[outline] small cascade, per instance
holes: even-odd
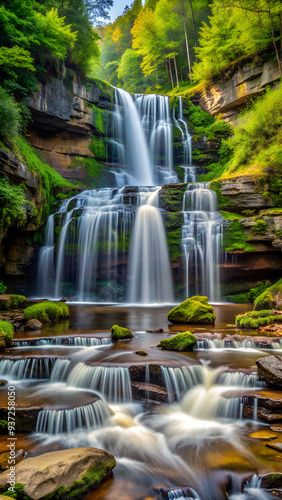
[[[266,387],[266,384],[263,382],[258,380],[258,377],[256,372],[246,374],[241,372],[224,372],[220,373],[217,382],[222,385],[227,386],[234,386],[248,388],[253,388]]]
[[[52,369],[55,364],[56,360],[55,358],[26,358],[22,359],[0,359],[0,376],[7,377],[11,380],[32,379],[49,379]]]
[[[113,146],[122,170],[116,177],[117,185],[122,186],[126,184],[139,186],[142,185],[152,186],[154,183],[152,172],[152,166],[148,148],[137,110],[131,95],[127,92],[121,89],[115,88],[115,102],[114,125],[113,129],[114,139]]]
[[[214,349],[271,349],[278,350],[282,348],[282,343],[281,339],[276,340],[273,342],[269,342],[266,346],[264,342],[257,341],[259,340],[254,341],[251,339],[245,339],[241,341],[236,341],[229,339],[228,340],[224,339],[213,339],[215,340],[207,339],[202,340],[197,340],[196,348],[199,350]]]
[[[71,363],[69,360],[65,359],[57,359],[53,367],[50,378],[50,382],[62,382],[66,381],[69,369]]]
[[[26,341],[21,340],[13,341],[13,346],[16,347],[45,346],[44,345],[48,346],[52,345],[63,346],[91,347],[96,346],[108,345],[112,344],[111,338],[104,338],[84,337],[78,336],[80,337],[53,337],[41,339],[33,339]]]
[[[132,400],[131,383],[129,369],[125,367],[112,367],[92,366],[88,366],[82,363],[77,363],[67,377],[66,381],[69,386],[80,388],[86,388],[100,392],[107,400],[109,402],[128,402]]]
[[[151,164],[153,168],[153,180],[155,185],[159,185],[169,183],[178,182],[177,176],[173,169],[172,128],[170,113],[169,98],[165,96],[153,94],[154,95],[147,95],[135,94],[135,105],[139,115],[149,151]]]
[[[182,248],[184,261],[186,288],[186,297],[193,295],[204,295],[208,296],[209,300],[214,301],[220,299],[219,284],[219,265],[221,248],[222,232],[222,223],[220,215],[216,210],[216,195],[214,191],[210,190],[208,183],[196,183],[188,185],[183,197],[183,205],[184,223],[182,227]]]
[[[129,287],[127,299],[130,303],[148,304],[157,303],[171,303],[173,300],[173,290],[169,259],[167,247],[166,238],[163,222],[158,207],[158,189],[152,193],[146,193],[146,202],[138,208],[133,232],[131,242],[129,266]]]
[[[36,429],[36,433],[47,433],[52,435],[56,435],[64,433],[68,433],[69,434],[82,429],[89,431],[103,426],[110,416],[110,410],[104,401],[100,400],[86,406],[76,407],[71,409],[57,410],[46,409],[39,412],[37,420]]]
[[[162,365],[161,370],[165,386],[168,392],[169,402],[173,401],[175,395],[176,400],[180,400],[182,395],[191,388],[195,385],[201,384],[203,382],[202,369],[202,365],[196,365],[192,366],[184,366],[179,368],[163,367]]]
[[[176,127],[180,130],[181,134],[181,138],[183,149],[183,168],[191,168],[192,162],[192,138],[189,133],[187,124],[183,118],[183,105],[182,98],[183,97],[179,96],[178,109],[178,117],[176,120],[175,113],[175,108],[173,111],[173,120]],[[195,182],[195,180],[185,180],[184,178],[184,182]],[[185,170],[185,175],[187,175],[186,172]]]
[[[201,500],[197,493],[194,489],[190,488],[185,488],[185,490],[179,489],[172,490],[168,492],[168,500],[173,500],[177,499],[182,500]]]
[[[40,249],[38,265],[38,287],[41,291],[41,295],[44,297],[48,297],[52,292],[52,288],[54,284],[54,247],[54,214],[48,218],[45,234],[44,246]]]

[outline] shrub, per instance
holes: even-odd
[[[4,340],[11,341],[13,338],[14,329],[12,325],[9,322],[5,321],[0,321],[0,336],[5,338],[4,339]]]
[[[260,219],[256,221],[254,226],[252,228],[253,231],[258,232],[258,233],[263,232],[267,229],[267,225],[265,221],[262,219]]]
[[[24,319],[28,321],[28,320],[33,319],[37,319],[43,323],[53,322],[60,319],[65,319],[69,317],[69,310],[68,306],[64,303],[60,302],[54,303],[55,302],[44,301],[44,302],[27,307],[24,312]]]
[[[5,294],[7,289],[7,287],[8,286],[4,285],[3,281],[0,281],[0,294]]]
[[[9,142],[15,139],[19,133],[20,125],[20,112],[16,104],[14,99],[0,86],[0,137]]]

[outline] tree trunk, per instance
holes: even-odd
[[[189,0],[190,7],[191,13],[192,22],[193,26],[194,36],[195,43],[195,47],[197,47],[197,37],[195,21],[193,9],[192,0]],[[195,54],[195,60],[197,63],[197,58]]]
[[[171,63],[170,58],[168,58],[168,62],[169,68],[170,77],[171,81],[172,89],[174,89],[173,76],[172,77]]]
[[[179,87],[179,83],[178,72],[176,60],[176,58],[174,55],[174,61],[175,73],[176,77],[177,87]]]
[[[190,81],[190,83],[192,83],[191,76],[191,64],[190,60],[189,47],[187,33],[186,25],[184,15],[183,16],[183,21],[185,34],[186,48],[187,53],[188,69],[188,74]]]
[[[271,13],[269,1],[268,2],[269,12],[268,12],[270,19],[271,23],[272,39],[276,55],[278,66],[280,76],[282,74],[282,70],[281,65],[279,52],[276,44],[274,30],[273,18]]]

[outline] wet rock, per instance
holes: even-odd
[[[53,494],[60,488],[59,497],[63,494],[67,497],[75,490],[79,493],[86,492],[89,486],[98,486],[102,480],[108,478],[116,464],[114,456],[110,453],[103,450],[88,447],[90,448],[77,448],[47,453],[33,458],[26,459],[16,465],[15,470],[17,482],[24,484],[23,492],[33,500],[39,499],[48,495]],[[9,477],[7,471],[0,474],[0,484],[3,494],[8,488],[8,483]]]
[[[0,380],[0,387],[3,386],[5,386],[7,383],[7,381],[5,380]]]
[[[270,430],[274,432],[282,432],[282,425],[272,425],[271,427],[270,425]]]
[[[43,328],[43,324],[38,320],[34,318],[35,319],[32,319],[28,320],[25,326],[26,329],[37,330],[41,329]]]
[[[271,473],[269,474],[265,474],[261,479],[261,488],[266,489],[272,490],[273,489],[282,489],[282,473]]]
[[[113,342],[120,340],[130,339],[134,338],[134,337],[131,331],[125,328],[121,327],[117,325],[113,325],[113,326],[111,329],[111,337]]]
[[[7,452],[0,454],[0,467],[2,470],[6,470],[9,469],[11,464],[9,464],[10,454],[10,452]],[[14,463],[12,464],[14,465],[20,462],[24,459],[25,455],[25,451],[22,449],[18,450],[16,450],[15,455],[16,456],[13,456]]]
[[[168,397],[167,390],[164,388],[154,384],[147,383],[133,382],[132,385],[132,391],[133,399],[140,401],[141,400],[147,400],[161,402],[167,402]]]
[[[135,354],[142,356],[147,356],[148,355],[147,352],[146,352],[142,350],[138,350],[140,351],[136,351]]]
[[[199,296],[193,296],[174,308],[169,312],[167,316],[168,320],[172,323],[187,324],[214,324],[216,317],[212,306],[208,302],[207,297]]]
[[[266,446],[267,446],[276,450],[282,452],[282,437],[278,437],[278,438],[266,444]]]
[[[274,433],[268,430],[262,430],[251,434],[250,437],[250,438],[254,439],[265,440],[272,440],[277,438],[277,434]]]
[[[281,388],[282,386],[282,356],[276,355],[277,356],[273,355],[261,358],[256,361],[258,372],[259,379],[273,386]]]
[[[163,333],[164,330],[161,328],[153,330],[147,330],[147,333]]]
[[[32,407],[27,409],[25,408],[17,408],[15,415],[15,420],[17,432],[32,432],[35,430],[38,416],[39,412],[44,408],[42,407]],[[0,420],[6,420],[7,422],[8,416],[8,408],[0,408]]]
[[[197,341],[197,338],[190,332],[183,332],[169,339],[167,339],[161,340],[160,344],[158,344],[158,347],[162,347],[160,348],[164,350],[177,351],[192,351]]]

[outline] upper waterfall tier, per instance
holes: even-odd
[[[121,89],[115,89],[115,107],[112,143],[113,147],[113,155],[119,163],[119,170],[113,172],[116,178],[117,186],[121,187],[127,184],[149,186],[173,182],[177,182],[178,178],[173,169],[172,124],[170,114],[169,97],[159,95],[146,95],[136,94],[133,101],[132,95]]]

